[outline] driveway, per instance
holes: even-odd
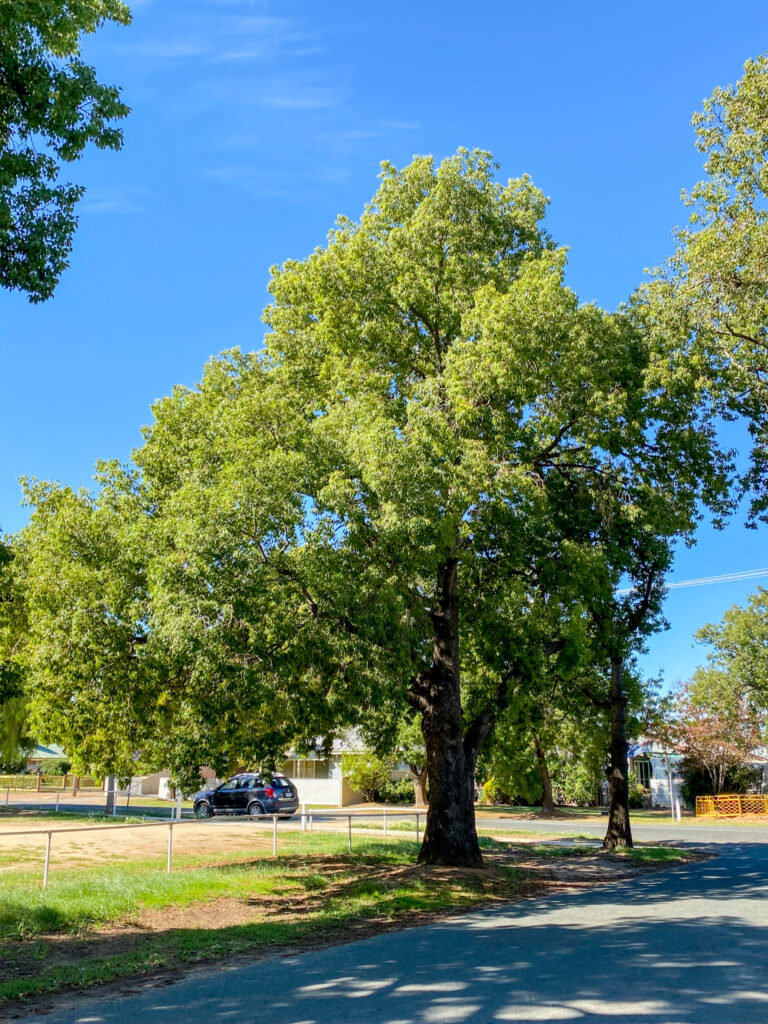
[[[718,844],[715,859],[599,888],[553,895],[318,951],[243,965],[202,969],[173,985],[129,992],[119,999],[79,999],[68,1009],[33,1019],[40,1024],[275,1024],[481,1024],[498,1021],[574,1021],[637,1024],[763,1024],[768,1018],[768,844]]]

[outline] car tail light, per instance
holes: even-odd
[[[271,799],[274,798],[274,789],[270,787],[265,787],[265,793],[267,797]]]

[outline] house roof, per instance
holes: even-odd
[[[59,759],[66,756],[64,749],[60,746],[56,744],[45,745],[37,744],[32,752],[29,756],[28,760],[36,760]]]

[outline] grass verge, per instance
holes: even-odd
[[[5,873],[0,905],[0,1000],[6,1003],[170,969],[202,961],[270,948],[358,938],[384,928],[425,921],[447,911],[457,912],[495,901],[508,901],[535,890],[529,858],[591,858],[611,868],[610,860],[591,849],[517,844],[481,837],[487,864],[481,871],[416,866],[417,843],[402,837],[356,837],[353,852],[348,853],[346,835],[296,833],[282,838],[279,859],[266,858],[267,848],[230,850],[213,860],[210,853],[177,857],[172,875],[158,867],[157,859],[56,871],[46,891],[40,888],[39,870]],[[639,848],[628,852],[625,859],[651,867],[691,857],[682,850]],[[527,857],[524,869],[514,862]]]

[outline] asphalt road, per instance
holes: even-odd
[[[768,844],[743,842],[718,845],[715,859],[606,886],[544,897],[318,951],[253,963],[205,968],[172,985],[134,990],[126,983],[123,997],[77,999],[70,1008],[27,1020],[27,1024],[270,1024],[483,1024],[499,1021],[581,1021],[598,1024],[763,1024],[768,1018]]]

